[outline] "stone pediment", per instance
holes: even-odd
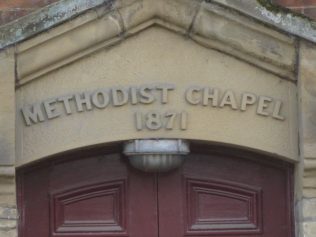
[[[18,87],[40,76],[99,50],[104,48],[111,47],[153,26],[159,26],[179,34],[207,48],[214,49],[266,70],[287,80],[295,80],[295,40],[290,36],[270,28],[232,9],[218,4],[198,1],[180,0],[173,1],[165,0],[154,1],[150,0],[139,1],[135,0],[116,1],[87,11],[83,14],[63,24],[22,43],[17,46],[17,81]]]
[[[131,0],[127,1],[114,1],[86,11],[82,14],[15,46],[16,108],[17,166],[62,152],[112,142],[145,138],[179,138],[212,142],[242,147],[276,155],[293,161],[297,161],[296,76],[296,39],[292,36],[275,30],[233,9],[213,2],[181,0],[142,0]],[[157,96],[167,85],[172,87],[168,103],[158,99],[150,102],[137,101],[149,89],[153,97]],[[164,126],[156,129],[150,125],[141,126],[152,111],[166,120]],[[123,89],[129,99],[120,106],[115,101],[117,86]],[[97,90],[110,103],[100,104]],[[82,105],[80,101],[84,96],[94,105]],[[176,118],[174,127],[166,122],[171,117]],[[208,94],[217,93],[214,98],[208,99]],[[145,85],[155,89],[148,88],[139,93]],[[70,103],[67,109],[62,101]]]
[[[208,28],[211,18],[203,28],[203,16],[208,15],[208,9],[202,11],[200,7],[191,13],[191,20],[184,25],[174,20],[164,21],[162,17],[158,17],[143,5],[132,5],[125,11],[113,11],[92,20],[88,17],[96,17],[94,11],[30,40],[18,45],[17,60],[18,87],[16,92],[17,116],[17,162],[18,166],[62,152],[92,146],[132,139],[153,138],[178,138],[223,144],[269,153],[293,161],[297,161],[296,90],[295,81],[290,75],[294,72],[291,57],[295,55],[291,38],[260,25],[252,27],[221,17],[212,28]],[[181,4],[173,7],[177,9],[178,16],[188,17],[191,10],[198,6]],[[220,26],[223,19],[223,27],[231,27],[231,34],[235,37],[228,37],[220,33]],[[202,36],[208,32],[217,33],[219,40]],[[148,122],[149,117],[158,117],[162,119],[158,124]],[[267,49],[263,40],[267,40],[266,45],[275,45],[275,52]],[[137,18],[138,7],[142,7],[141,16],[145,19]],[[126,24],[119,21],[124,15]],[[160,9],[171,18],[172,14]],[[205,29],[197,34],[199,27]],[[163,93],[165,87],[165,98]]]

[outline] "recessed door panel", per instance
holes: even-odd
[[[262,233],[262,210],[261,206],[262,198],[262,193],[260,188],[247,186],[233,182],[228,182],[208,179],[210,180],[191,179],[184,178],[185,185],[186,199],[185,203],[187,216],[187,225],[186,234],[205,233],[209,234],[222,232],[225,233],[237,233],[241,234],[258,233]]]
[[[53,193],[50,194],[50,218],[52,225],[52,232],[54,236],[63,236],[66,234],[79,235],[83,233],[98,233],[111,234],[125,233],[126,229],[126,203],[125,199],[126,185],[126,179],[98,184],[93,184],[61,192]]]

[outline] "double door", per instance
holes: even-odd
[[[144,173],[129,166],[127,159],[114,151],[103,155],[82,153],[18,170],[18,187],[20,216],[19,237],[92,237],[105,236],[156,237],[208,236],[235,237],[292,237],[291,176],[291,168],[288,164],[281,162],[270,162],[259,163],[250,159],[253,155],[239,155],[235,152],[225,152],[221,149],[212,148],[198,149],[187,157],[186,161],[182,167],[168,173]]]

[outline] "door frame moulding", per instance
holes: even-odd
[[[248,147],[238,146],[237,145],[220,143],[209,141],[198,140],[190,139],[186,139],[190,145],[190,153],[202,153],[220,155],[228,155],[240,158],[249,160],[266,165],[270,165],[278,167],[287,166],[294,168],[298,163],[297,161],[285,159],[285,158],[271,153],[267,153],[261,150],[252,149]],[[109,142],[102,144],[98,144],[89,146],[79,147],[78,148],[60,152],[61,153],[56,153],[46,157],[32,161],[16,167],[17,173],[20,170],[27,169],[25,170],[36,168],[45,164],[50,164],[67,162],[70,160],[83,158],[89,156],[94,156],[102,154],[120,153],[127,158],[127,156],[123,154],[124,147],[124,143],[130,140],[124,140],[118,141]]]

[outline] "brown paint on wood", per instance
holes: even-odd
[[[19,169],[17,173],[18,181],[18,199],[20,218],[19,237],[34,237],[63,236],[67,237],[84,236],[178,237],[187,235],[192,236],[268,237],[293,237],[293,197],[292,165],[282,161],[268,158],[251,152],[217,146],[206,146],[202,144],[197,144],[192,147],[192,153],[180,169],[168,173],[156,174],[143,173],[130,167],[125,157],[120,156],[120,146],[118,145],[68,154]]]

